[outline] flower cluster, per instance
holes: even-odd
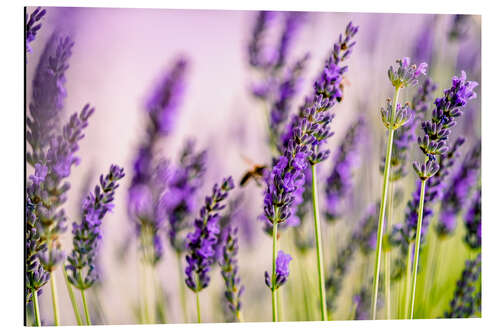
[[[461,277],[457,282],[453,298],[450,303],[450,309],[444,313],[444,317],[449,318],[467,318],[473,315],[478,309],[478,305],[480,305],[480,299],[478,303],[476,298],[477,294],[480,297],[480,290],[475,295],[476,288],[476,284],[481,272],[481,254],[478,254],[475,259],[466,261],[466,265],[462,273]]]
[[[448,188],[444,193],[442,200],[440,215],[436,228],[438,235],[443,236],[448,235],[454,231],[456,227],[457,220],[471,190],[476,183],[480,165],[481,151],[481,146],[478,142],[465,157],[460,167],[452,178]]]
[[[465,240],[466,244],[472,249],[477,249],[481,247],[482,236],[481,215],[481,191],[482,190],[478,189],[475,194],[473,198],[472,203],[469,209],[464,218],[465,222],[466,231]]]
[[[380,111],[382,121],[384,125],[387,129],[393,129],[395,130],[406,124],[410,121],[412,116],[410,108],[407,102],[403,107],[401,104],[397,104],[394,110],[394,115],[393,112],[393,103],[391,99],[387,99],[386,104],[386,108],[382,107]]]
[[[42,10],[41,7],[37,7],[29,16],[26,12],[26,52],[31,54],[32,50],[30,42],[34,41],[37,33],[40,29],[42,25],[39,21],[41,20],[46,13],[45,9]]]
[[[350,23],[346,27],[346,37],[339,36],[339,41],[335,43],[332,51],[319,78],[315,82],[315,93],[314,98],[307,98],[305,104],[301,109],[300,113],[293,118],[286,134],[283,139],[282,155],[276,160],[271,171],[266,177],[266,188],[264,200],[264,213],[270,223],[279,223],[287,221],[292,215],[291,207],[296,208],[295,201],[302,197],[304,181],[304,170],[308,167],[308,163],[319,163],[328,157],[329,151],[318,152],[319,146],[324,143],[326,138],[331,137],[330,125],[333,115],[327,111],[342,98],[341,76],[347,71],[347,66],[341,67],[341,62],[345,61],[350,54],[355,43],[350,41],[359,29]]]
[[[426,75],[427,65],[426,63],[420,63],[418,66],[414,64],[410,66],[410,58],[406,57],[396,61],[398,68],[396,69],[391,65],[388,71],[388,77],[392,84],[396,88],[402,88],[410,86],[415,86],[418,82],[418,77],[421,75]]]
[[[265,270],[265,284],[272,290],[276,290],[280,287],[285,284],[287,280],[290,273],[289,268],[289,264],[292,259],[290,255],[280,250],[277,255],[275,264],[276,266],[276,276],[273,282],[269,273]]]
[[[95,268],[97,255],[102,237],[101,223],[105,215],[112,210],[115,191],[118,186],[118,181],[125,176],[123,169],[115,165],[111,165],[108,174],[100,176],[99,185],[96,185],[94,192],[89,193],[82,203],[82,221],[79,223],[74,222],[72,227],[73,239],[73,249],[71,255],[67,257],[68,263],[65,268],[67,272],[70,283],[80,290],[85,290],[92,286],[98,278]]]
[[[37,217],[35,213],[37,204],[33,203],[27,194],[26,201],[26,235],[25,233],[26,247],[25,275],[26,289],[26,303],[30,302],[32,297],[33,292],[41,293],[42,289],[41,288],[48,282],[49,276],[48,272],[42,266],[38,258],[38,254],[47,250],[47,245],[42,239],[37,227]]]
[[[433,214],[432,205],[442,198],[443,186],[452,168],[460,156],[459,149],[465,142],[464,137],[459,137],[454,142],[450,150],[440,156],[438,170],[433,177],[428,179],[425,194],[425,203],[423,211],[422,228],[422,237],[424,237],[430,222],[430,218]],[[420,180],[417,180],[415,190],[405,209],[405,219],[403,224],[395,225],[392,232],[391,239],[391,243],[399,244],[403,241],[404,246],[415,239],[418,219],[418,211],[420,196]]]
[[[59,127],[59,122],[64,100],[66,96],[65,81],[66,83],[65,72],[70,67],[68,63],[74,43],[69,37],[63,38],[59,38],[54,34],[49,39],[41,56],[35,72],[32,91],[32,97],[29,106],[29,112],[26,121],[27,128],[26,135],[27,141],[31,148],[31,151],[27,153],[27,162],[33,166],[45,159],[46,150]]]
[[[186,278],[185,280],[186,284],[192,291],[197,292],[207,287],[210,281],[209,273],[212,263],[216,260],[214,246],[218,239],[220,231],[218,222],[219,216],[218,212],[226,208],[222,203],[227,197],[229,192],[234,188],[232,177],[223,179],[222,186],[214,185],[211,195],[206,197],[203,207],[200,210],[200,216],[194,222],[194,231],[187,235],[187,242],[186,246],[187,252],[186,258],[187,266],[185,270]]]
[[[352,239],[357,245],[363,255],[368,256],[371,252],[375,250],[376,245],[377,227],[377,218],[376,213],[379,209],[380,205],[380,202],[375,203],[368,207],[368,208],[353,234]]]
[[[343,140],[334,157],[333,168],[326,182],[325,192],[326,196],[326,215],[329,221],[336,221],[343,213],[342,205],[349,196],[352,190],[353,167],[357,164],[359,153],[358,149],[361,141],[361,134],[364,124],[364,118],[359,118],[356,122],[349,127]]]
[[[166,160],[157,158],[155,149],[159,141],[170,133],[173,127],[175,116],[184,91],[184,80],[187,64],[185,58],[178,58],[154,91],[147,103],[146,107],[149,117],[146,133],[146,138],[139,148],[133,164],[133,175],[131,185],[128,192],[128,211],[135,228],[136,234],[141,237],[142,242],[143,254],[151,252],[144,249],[153,245],[152,255],[144,259],[152,264],[157,264],[163,255],[163,244],[159,232],[163,227],[166,213],[161,198],[166,189],[170,171]]]
[[[168,182],[168,188],[162,198],[163,204],[165,206],[167,218],[169,223],[168,236],[171,245],[177,253],[182,253],[185,249],[184,239],[180,238],[179,234],[189,226],[186,220],[194,213],[197,193],[203,182],[203,177],[206,170],[206,151],[195,152],[194,141],[188,140],[182,150],[178,165],[173,172]]]
[[[422,152],[426,155],[429,160],[434,161],[438,155],[445,153],[449,148],[447,144],[448,138],[451,133],[451,128],[456,125],[456,118],[462,115],[462,108],[466,105],[468,101],[476,97],[474,89],[478,84],[473,81],[466,81],[466,74],[463,70],[461,77],[453,77],[452,82],[452,86],[444,91],[444,96],[435,100],[435,107],[432,113],[432,119],[422,123],[422,128],[425,135],[418,137],[418,143]],[[420,178],[425,175],[419,174]]]
[[[241,297],[244,291],[244,286],[241,285],[240,277],[238,271],[237,256],[239,248],[237,235],[238,231],[238,228],[234,228],[229,224],[223,231],[221,237],[223,244],[222,251],[222,255],[219,261],[222,276],[225,282],[225,293],[224,291],[225,298],[228,304],[229,311],[233,314],[235,320],[239,320],[242,318],[239,318],[242,304],[241,301]]]

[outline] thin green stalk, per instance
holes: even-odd
[[[377,303],[379,280],[381,257],[383,232],[384,226],[384,219],[387,201],[387,195],[389,182],[390,170],[394,132],[393,123],[394,125],[394,116],[396,112],[396,108],[399,95],[400,87],[396,87],[395,90],[391,113],[387,147],[384,170],[384,178],[378,223],[377,240],[375,260],[374,273],[372,291],[372,302],[371,306],[372,314],[372,319],[375,320],[377,312]]]
[[[284,321],[283,308],[282,309],[283,299],[283,293],[278,290],[276,291],[277,295],[277,299],[278,315],[278,320],[276,321]]]
[[[81,295],[84,311],[86,321],[86,325],[91,325],[91,322],[88,310],[86,298],[85,293],[85,292],[82,288],[81,293]]]
[[[327,318],[327,312],[325,291],[325,287],[323,265],[322,248],[321,233],[320,218],[317,183],[316,178],[316,166],[314,163],[311,167],[312,175],[312,198],[313,202],[315,234],[316,249],[317,263],[318,277],[320,297],[321,313],[321,320],[326,322]]]
[[[39,308],[39,304],[37,292],[36,290],[32,290],[32,296],[34,312],[35,321],[35,325],[37,326],[41,326],[40,315]]]
[[[423,216],[423,212],[425,197],[425,192],[426,180],[421,181],[420,196],[418,218],[417,230],[416,239],[416,244],[414,254],[413,276],[412,280],[411,303],[410,319],[413,319],[414,313],[415,296],[417,280],[418,268],[419,252],[421,240],[421,233]]]
[[[197,292],[199,291],[195,292],[196,296],[196,301],[197,317],[197,322],[200,323],[201,323],[201,314],[200,307],[199,292]]]
[[[54,325],[59,327],[59,311],[57,297],[57,289],[55,277],[55,271],[54,271],[50,273],[51,294],[53,310],[54,321]]]
[[[405,280],[406,278],[404,297],[405,297],[404,302],[404,319],[408,319],[410,295],[411,281],[412,256],[411,255],[413,251],[413,242],[412,240],[409,244],[407,256],[407,260],[406,271]]]
[[[272,318],[273,322],[279,321],[278,320],[277,296],[277,290],[275,285],[276,277],[276,268],[277,246],[277,239],[278,223],[275,221],[273,221],[273,241],[272,264],[272,278],[271,282],[272,290]],[[275,207],[275,214],[277,209]]]
[[[386,314],[386,319],[391,319],[391,249],[389,244],[386,244],[384,251],[384,265],[385,287]],[[386,232],[390,232],[392,224],[393,197],[394,186],[394,182],[390,181],[388,197],[387,225]]]
[[[67,289],[71,302],[77,324],[80,326],[83,325],[83,324],[80,313],[72,287],[69,281],[68,276],[66,271],[63,266],[62,270],[64,275],[65,282]]]
[[[186,299],[186,295],[184,283],[184,274],[182,266],[182,261],[181,254],[180,252],[176,252],[177,256],[178,269],[179,275],[179,294],[183,317],[184,322],[187,323],[188,321],[187,306]]]
[[[303,300],[305,309],[306,320],[311,320],[311,317],[309,303],[308,287],[306,271],[305,266],[302,266],[301,265],[302,269],[300,269],[301,274],[301,278],[303,295]],[[304,260],[303,256],[300,256],[302,265],[305,265],[306,260]]]
[[[237,310],[235,316],[236,314],[236,318],[238,322],[244,322],[243,312],[242,314],[242,312]]]

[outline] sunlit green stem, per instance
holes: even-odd
[[[197,322],[200,323],[201,323],[201,314],[200,307],[199,292],[197,292],[199,291],[195,292],[196,296],[196,301],[197,317]]]
[[[54,271],[50,273],[51,294],[53,310],[54,322],[54,326],[59,326],[59,310],[57,296],[57,287],[55,277],[55,271]]]
[[[385,290],[386,314],[386,319],[391,319],[391,251],[390,244],[385,244],[384,253],[384,262]],[[392,223],[393,197],[394,186],[394,182],[390,180],[390,183],[388,197],[387,225],[387,233],[389,233],[391,229]],[[386,242],[388,239],[386,237]]]
[[[37,292],[36,290],[32,290],[32,296],[34,312],[35,320],[35,325],[37,326],[41,326],[40,315],[39,308],[39,304]]]
[[[276,277],[276,270],[277,244],[277,239],[278,223],[275,221],[273,221],[273,241],[272,264],[272,275],[271,279],[272,299],[272,318],[273,322],[278,321],[277,294],[277,289],[275,285]],[[277,210],[275,207],[275,214],[276,216]]]
[[[90,315],[89,314],[86,298],[85,292],[82,288],[81,291],[81,295],[84,311],[86,321],[86,325],[91,325]]]
[[[186,296],[186,291],[184,283],[184,272],[182,266],[182,262],[181,253],[177,252],[178,271],[179,273],[179,296],[183,315],[183,319],[186,324],[188,321],[187,309]]]
[[[312,175],[312,194],[314,217],[314,223],[315,237],[316,249],[317,265],[319,288],[320,297],[321,315],[321,320],[326,322],[327,318],[327,312],[325,290],[325,286],[323,264],[322,250],[321,231],[319,206],[318,197],[317,181],[316,170],[316,166],[314,163],[311,167]]]
[[[423,216],[423,212],[425,197],[425,192],[426,180],[421,181],[420,193],[420,197],[418,215],[418,221],[416,235],[416,242],[414,254],[413,267],[412,289],[411,294],[411,302],[410,319],[413,319],[414,314],[415,296],[417,280],[418,268],[419,252],[421,240],[421,233]]]
[[[378,223],[376,250],[373,281],[372,292],[372,300],[371,307],[372,319],[376,319],[377,309],[377,303],[379,280],[381,258],[384,223],[384,219],[387,201],[387,195],[389,182],[390,170],[394,132],[395,131],[393,127],[400,87],[396,87],[395,90],[390,119],[388,138],[385,161],[384,172],[384,177],[381,200]]]
[[[76,321],[79,326],[83,325],[83,324],[78,306],[76,300],[72,286],[69,281],[68,276],[66,271],[63,266],[62,270],[64,275],[65,282],[70,299],[74,313]]]

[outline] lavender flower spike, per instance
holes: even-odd
[[[481,191],[482,190],[478,189],[475,194],[471,205],[468,211],[465,216],[464,220],[466,229],[466,234],[464,239],[466,243],[470,248],[474,250],[480,248],[482,239],[481,206]]]
[[[46,13],[45,9],[42,10],[41,7],[37,7],[29,16],[26,12],[26,52],[31,54],[32,50],[30,43],[35,40],[37,33],[40,29],[42,25],[40,21]]]
[[[426,75],[427,64],[425,62],[418,65],[410,65],[410,58],[406,57],[396,61],[398,68],[394,69],[391,65],[388,71],[389,80],[390,80],[394,87],[398,87],[403,88],[409,86],[415,86],[418,82],[418,77],[421,75]]]
[[[238,228],[234,228],[229,224],[223,231],[221,238],[223,243],[222,254],[221,258],[219,260],[219,264],[221,268],[221,273],[225,282],[225,290],[224,294],[226,299],[229,311],[233,314],[235,320],[242,321],[241,306],[242,308],[241,297],[244,291],[244,286],[242,286],[238,270],[237,257],[239,248],[237,235],[238,231]]]
[[[211,195],[206,197],[203,207],[200,210],[200,217],[194,221],[194,231],[188,234],[186,247],[187,251],[186,259],[187,265],[185,272],[186,276],[185,283],[191,290],[197,293],[207,287],[210,281],[209,273],[211,268],[211,264],[216,260],[214,246],[216,243],[220,232],[218,222],[219,218],[218,211],[225,209],[224,201],[227,197],[229,192],[235,187],[231,176],[223,180],[221,186],[214,185]]]
[[[480,290],[475,294],[476,288],[475,286],[481,272],[481,254],[478,254],[474,260],[467,260],[463,271],[461,277],[457,282],[453,298],[450,303],[450,309],[444,313],[444,317],[449,318],[467,318],[472,316],[479,310],[477,305],[480,304]],[[479,299],[476,298],[478,294]]]
[[[89,193],[82,203],[82,221],[79,223],[73,222],[73,249],[71,254],[68,258],[68,264],[65,268],[67,272],[70,283],[80,290],[85,290],[91,287],[98,278],[96,269],[95,268],[98,250],[102,241],[102,230],[101,228],[102,220],[106,214],[112,210],[115,191],[118,186],[118,181],[125,176],[123,169],[115,165],[111,165],[108,174],[100,176],[99,185],[96,185],[94,192]]]
[[[327,180],[325,189],[326,197],[326,214],[328,221],[335,221],[343,214],[343,209],[342,204],[346,201],[352,190],[352,184],[353,168],[356,163],[358,156],[358,147],[361,140],[361,132],[364,125],[364,118],[359,118],[354,124],[350,126],[334,158],[334,166]]]
[[[457,220],[472,188],[475,184],[477,180],[477,176],[479,172],[481,153],[481,144],[477,143],[469,153],[465,157],[460,167],[455,175],[452,179],[450,184],[442,199],[440,217],[436,226],[437,233],[441,236],[445,236],[455,231]]]
[[[265,282],[268,287],[272,290],[276,290],[280,287],[285,284],[287,280],[290,273],[289,270],[289,264],[292,258],[289,254],[287,254],[280,250],[278,253],[276,260],[276,277],[275,281],[271,281],[270,275],[266,270],[265,275]]]

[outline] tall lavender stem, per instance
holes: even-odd
[[[377,303],[379,279],[384,223],[390,172],[390,163],[392,155],[394,134],[395,130],[403,125],[409,120],[408,105],[402,107],[397,103],[401,89],[409,85],[414,85],[418,83],[417,79],[420,75],[424,74],[427,66],[424,62],[418,66],[414,65],[410,65],[410,58],[405,58],[396,62],[399,64],[397,71],[391,66],[388,72],[389,79],[395,89],[393,102],[387,101],[387,109],[381,109],[382,119],[389,132],[386,152],[381,200],[378,223],[377,240],[372,291],[372,301],[371,305],[372,315],[372,319],[375,320],[377,312]]]

